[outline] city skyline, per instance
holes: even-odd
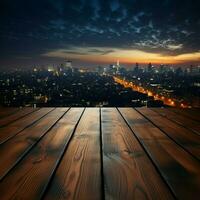
[[[54,1],[49,0],[39,1],[1,1],[0,38],[0,68],[40,65],[45,64],[56,64],[61,62],[66,58],[72,60],[75,65],[82,65],[86,66],[103,65],[114,63],[118,60],[123,64],[131,65],[137,62],[144,64],[151,62],[155,64],[191,65],[192,64],[198,65],[200,62],[200,40],[199,36],[200,24],[200,4],[197,0],[187,1],[173,0],[157,1],[139,0],[133,1],[124,1],[114,0],[110,1],[98,0]]]

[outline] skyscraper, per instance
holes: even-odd
[[[117,60],[116,69],[117,67],[116,74],[118,74],[120,73],[120,64],[119,60]]]

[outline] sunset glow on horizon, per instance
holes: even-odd
[[[188,53],[177,55],[164,55],[157,53],[151,53],[139,50],[133,49],[134,50],[128,49],[127,50],[121,49],[117,49],[98,47],[86,47],[82,48],[73,48],[72,50],[68,49],[61,49],[50,51],[42,55],[43,56],[45,57],[60,58],[66,59],[67,58],[80,60],[88,62],[105,63],[112,63],[117,61],[115,60],[120,60],[121,63],[131,64],[136,62],[143,63],[143,64],[151,62],[157,64],[182,64],[190,62],[191,63],[196,62],[196,63],[200,62],[200,52]]]

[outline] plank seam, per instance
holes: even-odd
[[[60,115],[62,116],[58,118],[55,122],[55,123],[52,124],[46,132],[45,130],[45,133],[37,140],[39,141],[37,141],[29,148],[23,153],[21,157],[17,160],[16,161],[12,167],[7,171],[5,173],[1,178],[0,176],[0,181],[1,181],[6,178],[7,175],[19,164],[32,149],[36,146],[38,142],[42,140],[45,135],[55,126],[60,119],[62,119],[62,118],[70,109],[69,107],[68,110],[63,113],[65,114]]]
[[[200,133],[199,133],[196,131],[186,126],[185,126],[182,124],[170,118],[166,117],[166,115],[163,115],[156,111],[152,109],[151,110],[156,113],[157,113],[161,116],[168,119],[169,120],[173,122],[182,127],[183,127],[188,130],[193,132],[195,134],[199,136],[200,136]]]
[[[63,151],[61,151],[60,157],[55,164],[55,166],[50,175],[48,176],[50,177],[48,181],[47,182],[46,187],[45,185],[43,191],[42,191],[39,199],[44,199],[45,196],[48,191],[48,188],[51,186],[52,182],[53,179],[59,166],[59,164],[60,164],[71,141],[73,137],[79,123],[84,113],[86,108],[85,107],[81,114],[76,124],[75,125],[73,130],[70,136],[68,141],[66,143],[63,149]]]
[[[24,115],[12,121],[7,123],[7,124],[0,125],[0,129],[1,128],[5,127],[12,123],[17,121],[33,113],[41,109],[41,108],[37,109],[33,109],[33,111],[31,111],[31,112]]]
[[[188,150],[174,139],[170,136],[169,136],[167,132],[163,130],[158,126],[150,119],[147,117],[136,108],[133,110],[135,110],[140,114],[151,123],[162,132],[169,138],[174,142],[187,153],[191,155],[189,156],[191,156],[199,162],[200,160],[195,156]]]
[[[20,133],[29,127],[33,125],[46,116],[51,112],[57,108],[53,108],[53,109],[49,111],[44,115],[35,121],[30,124],[26,126],[21,130],[17,132],[13,135],[9,137],[5,140],[2,142],[0,142],[0,146],[1,145],[5,143]]]
[[[162,181],[163,179],[163,182],[169,190],[174,198],[177,199],[177,198],[171,187],[170,187],[161,173],[159,169],[156,164],[155,164],[153,160],[144,146],[141,142],[138,137],[135,133],[131,127],[128,122],[122,114],[121,111],[117,108],[118,111],[121,116],[131,131],[135,137],[136,139],[139,143],[142,149],[143,149],[147,156],[150,160],[150,161],[155,168],[155,169],[158,173],[161,178]]]
[[[1,116],[0,115],[0,119],[2,119],[10,116],[20,111],[22,109],[18,108],[16,109],[18,110],[13,111],[8,114]]]
[[[179,114],[189,119],[199,123],[200,121],[200,120],[196,119],[192,117],[190,117],[187,115],[183,113],[180,113],[174,110],[169,109],[171,110],[170,111],[176,114]]]

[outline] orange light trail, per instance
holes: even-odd
[[[132,88],[132,90],[145,94],[146,94],[150,97],[151,96],[153,96],[154,100],[159,100],[161,101],[166,105],[173,107],[189,108],[191,107],[187,105],[179,102],[178,100],[170,98],[157,94],[154,93],[156,92],[151,91],[146,89],[141,86],[139,86],[133,83],[134,82],[129,82],[118,77],[113,76],[115,82],[120,84],[124,86],[126,88]]]

